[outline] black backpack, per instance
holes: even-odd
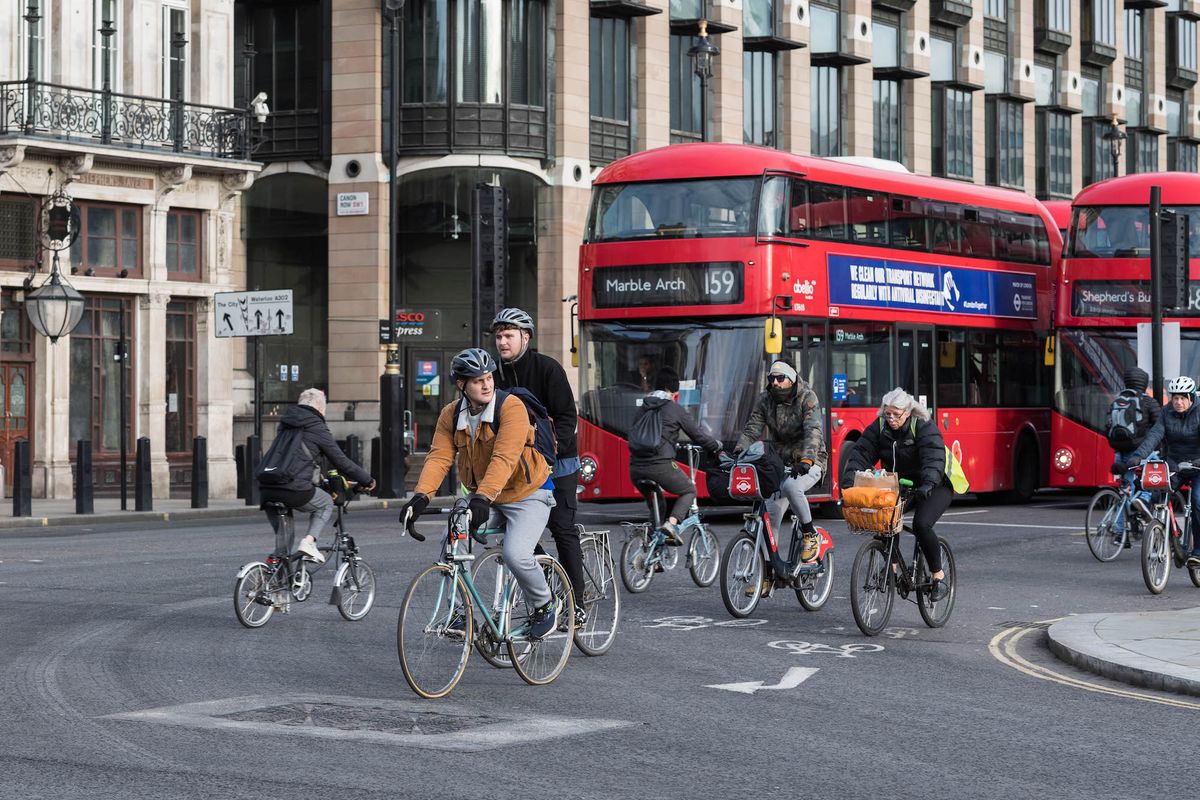
[[[1110,407],[1109,422],[1107,437],[1109,445],[1116,451],[1127,451],[1135,448],[1138,443],[1138,432],[1144,421],[1144,417],[1139,392],[1131,389],[1124,389],[1115,397]]]
[[[278,487],[285,486],[302,477],[310,482],[316,466],[313,457],[304,442],[303,429],[289,427],[281,430],[265,454],[255,474],[258,485],[265,487]]]
[[[661,416],[662,405],[645,409],[633,424],[629,431],[628,444],[631,455],[641,457],[654,456],[658,451],[662,443],[663,431]]]
[[[508,395],[516,395],[526,407],[530,423],[536,429],[534,447],[545,459],[552,469],[555,463],[557,446],[552,421],[546,408],[530,390],[524,387],[513,387],[506,390],[497,390],[496,412],[493,427],[494,432],[498,434],[500,426],[500,408]]]

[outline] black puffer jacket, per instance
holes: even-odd
[[[1200,465],[1200,404],[1193,403],[1186,413],[1179,413],[1169,406],[1163,410],[1157,422],[1139,446],[1128,458],[1128,463],[1136,463],[1142,461],[1154,450],[1167,450],[1163,454],[1174,469],[1179,462],[1191,462]]]
[[[505,389],[523,387],[531,391],[546,409],[553,422],[557,445],[556,458],[561,459],[577,457],[578,452],[576,440],[577,412],[574,394],[564,369],[554,358],[527,349],[520,357],[510,362],[499,361],[499,370],[494,374],[497,388]]]
[[[860,439],[855,442],[840,479],[840,485],[844,487],[853,486],[855,471],[872,469],[878,462],[887,470],[896,472],[900,478],[912,481],[914,487],[937,486],[948,479],[945,473],[946,456],[944,442],[934,422],[911,417],[899,430],[894,430],[881,419],[866,427]]]
[[[659,409],[662,429],[662,438],[657,452],[649,456],[630,455],[630,464],[640,466],[658,463],[667,463],[676,459],[675,443],[680,440],[680,430],[686,433],[694,443],[700,445],[713,454],[720,452],[721,444],[713,435],[706,425],[699,423],[678,403],[659,393],[653,393],[644,398],[642,406],[635,417],[634,423],[644,415],[655,409]]]
[[[337,445],[323,416],[310,406],[296,405],[286,410],[278,425],[277,436],[288,428],[300,428],[307,448],[314,458],[321,454],[343,475],[356,482],[367,484],[372,481],[371,475],[348,458]],[[314,489],[311,472],[299,476],[287,485],[263,490],[264,498],[268,493],[292,504],[292,500],[282,496],[289,495],[297,501],[302,493],[306,497],[298,503],[303,504],[311,496]]]

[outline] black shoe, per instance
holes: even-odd
[[[934,579],[932,583],[932,588],[929,595],[932,602],[939,602],[948,596],[950,588],[944,579]]]

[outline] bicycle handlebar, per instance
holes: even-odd
[[[410,508],[406,511],[401,528],[401,536],[408,534],[415,540],[419,542],[424,542],[427,538],[415,529],[415,523],[412,517],[412,509]]]

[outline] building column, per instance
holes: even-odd
[[[640,18],[634,21],[634,38],[636,42],[636,72],[637,76],[635,117],[636,149],[642,150],[665,146],[670,143],[670,112],[671,78],[669,12],[665,7],[662,13]]]
[[[236,464],[234,458],[233,425],[233,371],[230,367],[236,340],[231,338],[216,338],[210,324],[213,307],[212,298],[202,298],[197,305],[196,347],[196,435],[206,437],[208,464],[209,498],[232,499],[236,497]],[[231,212],[219,212],[223,215],[233,216]]]
[[[843,74],[847,81],[845,119],[847,130],[845,138],[845,155],[870,157],[874,155],[874,68],[870,60],[864,63],[843,67]],[[851,0],[846,4],[844,15],[843,49],[850,55],[868,59],[873,55],[872,9],[870,0]]]
[[[149,438],[151,443],[151,469],[153,496],[160,499],[169,498],[170,482],[169,468],[165,447],[166,378],[165,373],[166,351],[166,309],[170,296],[166,292],[157,291],[147,295],[140,295],[134,311],[133,364],[136,371],[133,382],[135,406],[138,412],[133,425],[135,439],[144,436]],[[165,227],[165,214],[162,221]]]
[[[781,118],[782,136],[779,147],[785,151],[804,155],[811,151],[811,75],[810,48],[806,46],[801,49],[786,51],[780,55],[783,62],[781,87],[782,113]],[[807,1],[803,0],[784,0],[780,36],[806,44],[810,43],[810,26]]]
[[[929,76],[902,81],[902,116],[904,161],[912,172],[928,176],[932,171],[932,131],[930,123],[932,116],[932,84]],[[912,54],[914,68],[927,73],[930,69],[931,47],[929,20],[929,0],[917,0],[916,4],[905,16],[906,27],[903,45],[904,49]]]
[[[1166,14],[1148,9],[1144,14],[1147,37],[1147,45],[1143,60],[1147,78],[1146,91],[1143,100],[1143,113],[1145,126],[1156,131],[1167,131],[1166,110],[1166,75],[1168,30]],[[1158,139],[1158,170],[1166,170],[1166,138],[1160,135]],[[1127,139],[1126,148],[1131,143]]]
[[[712,141],[741,144],[744,140],[744,102],[742,28],[742,10],[743,0],[730,0],[710,9],[710,13],[715,21],[735,26],[738,30],[719,36],[710,34],[710,40],[719,47],[722,53],[714,59],[712,78],[708,81],[711,95],[708,103],[712,124],[710,129]]]
[[[32,382],[28,389],[27,406],[32,412],[34,428],[30,433],[32,456],[32,491],[34,496],[49,499],[71,499],[74,495],[73,476],[71,459],[74,443],[70,438],[70,369],[71,337],[64,337],[54,344],[35,332],[33,345],[35,354]]]

